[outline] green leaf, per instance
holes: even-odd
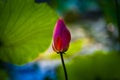
[[[78,56],[66,64],[66,68],[68,73],[68,79],[71,80],[120,80],[120,57],[119,52],[115,51],[108,52],[98,51],[93,54],[89,55],[82,55]],[[64,73],[62,69],[62,66],[59,66],[58,70],[57,68],[57,72],[58,80],[64,80],[64,76],[63,72]]]
[[[41,3],[39,4],[34,2],[36,1],[32,0],[0,0],[0,59],[4,60],[5,61],[17,64],[23,64],[31,61],[36,58],[39,54],[45,51],[49,46],[51,41],[53,28],[58,17],[57,16],[55,12],[45,3]]]

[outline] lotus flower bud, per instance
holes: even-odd
[[[56,24],[54,29],[53,36],[53,41],[52,46],[54,51],[58,53],[63,53],[68,50],[70,41],[71,40],[71,36],[69,31],[66,26],[63,20],[61,19],[59,19]]]

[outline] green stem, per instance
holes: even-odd
[[[66,68],[64,63],[63,54],[62,52],[60,53],[62,65],[64,70],[65,80],[69,80],[68,79]]]

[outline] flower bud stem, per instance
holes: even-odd
[[[62,65],[64,70],[65,80],[68,80],[68,78],[66,69],[63,57],[63,53],[61,51],[60,53]]]

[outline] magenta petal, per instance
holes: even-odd
[[[61,19],[59,19],[56,24],[54,29],[53,36],[53,42],[52,46],[54,51],[57,52],[64,52],[68,50],[66,49],[68,49],[71,38],[71,37],[70,33],[65,24],[63,20]]]

